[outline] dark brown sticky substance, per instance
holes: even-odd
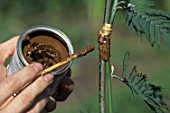
[[[77,57],[80,57],[85,56],[96,48],[94,47],[96,46],[90,45],[88,46],[84,49],[77,53]]]
[[[37,62],[41,63],[44,67],[45,68],[47,68],[65,59],[69,56],[68,52],[64,45],[60,41],[53,38],[49,36],[41,36],[29,37],[28,34],[23,42],[23,53],[26,60],[29,64],[33,62]]]
[[[105,60],[103,61],[108,61],[110,57],[110,36],[102,36],[100,33],[98,36],[99,49],[99,53],[100,59]]]
[[[101,31],[100,29],[98,33],[98,37],[99,51],[99,56],[101,60],[108,61],[110,57],[110,37],[112,30],[112,25],[110,24],[105,24],[103,25]]]

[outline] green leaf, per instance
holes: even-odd
[[[162,37],[164,38],[165,42],[169,47],[170,45],[170,37],[169,39],[170,35],[169,30],[165,29],[160,29],[161,34],[163,34]]]
[[[137,73],[136,66],[134,66],[132,70],[128,79],[130,83],[133,83],[134,80],[137,75]]]
[[[151,46],[154,46],[155,44],[159,46],[160,44],[160,37],[164,37],[163,38],[166,44],[170,47],[170,36],[169,32],[170,26],[170,14],[164,11],[157,10],[149,8],[149,5],[150,7],[152,3],[146,2],[145,4],[145,0],[144,1],[142,0],[137,1],[133,0],[129,0],[131,1],[127,4],[131,4],[132,5],[127,5],[127,8],[124,9],[126,9],[128,13],[126,21],[127,21],[128,25],[134,32],[141,37],[141,41],[144,42],[144,37],[146,37],[148,41],[149,41]],[[142,6],[141,4],[142,2]],[[133,3],[135,4],[132,4]]]
[[[144,42],[145,36],[146,36],[144,32],[142,31],[140,31],[141,42]]]
[[[122,78],[125,78],[127,72],[128,62],[130,54],[130,51],[127,51],[124,58],[123,63],[123,69],[122,74]]]
[[[146,83],[146,75],[140,74],[137,73],[136,66],[132,69],[132,71],[128,78],[125,78],[124,83],[127,84],[128,87],[143,100],[155,113],[166,113],[166,109],[168,108],[166,102],[165,104],[165,99],[160,93],[161,91],[161,87]]]
[[[152,85],[154,84],[147,83],[147,77],[146,75],[141,73],[139,74],[137,71],[137,66],[135,66],[133,67],[131,72],[129,76],[127,76],[127,72],[128,62],[130,54],[130,51],[127,51],[123,60],[123,66],[122,75],[123,81],[122,79],[118,79],[120,80],[127,85],[130,89],[132,93],[133,99],[135,94],[139,96],[155,113],[167,113],[168,109],[168,104],[167,106],[166,100],[161,93],[162,89],[160,86]],[[169,33],[169,32],[163,29],[161,29],[161,32]]]
[[[127,17],[126,20],[128,27],[131,23],[131,21],[133,17],[133,12],[129,12]]]

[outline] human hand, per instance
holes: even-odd
[[[5,113],[10,113],[11,111],[16,113],[21,112],[31,112],[40,113],[38,112],[46,113],[52,111],[56,108],[56,101],[62,101],[66,99],[74,89],[74,83],[70,79],[69,77],[65,77],[59,89],[58,93],[55,97],[54,96],[55,100],[51,97],[49,95],[47,88],[52,81],[54,76],[50,74],[44,75],[46,76],[40,76],[37,74],[43,70],[42,64],[34,63],[13,74],[12,76],[8,77],[6,77],[7,71],[6,67],[4,65],[5,60],[11,55],[13,54],[16,47],[16,42],[17,44],[18,37],[15,37],[10,40],[1,44],[0,45],[0,73],[1,71],[0,78],[0,112]],[[20,92],[15,98],[13,94],[19,92]],[[23,87],[27,85],[27,87]]]

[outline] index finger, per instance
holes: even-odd
[[[43,66],[40,64],[38,63],[34,63],[30,65],[15,73],[9,77],[8,77],[2,81],[0,83],[0,91],[3,93],[0,93],[0,106],[11,96],[15,93],[19,92],[22,88],[39,76],[38,73],[43,70]]]

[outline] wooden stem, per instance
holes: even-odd
[[[66,59],[66,60],[60,62],[42,71],[40,74],[42,76],[46,74],[51,72],[51,71],[55,70],[59,67],[62,66],[67,63],[78,58],[86,55],[90,52],[94,50],[96,48],[93,46],[87,46],[86,48],[79,52],[75,54],[74,54]]]

